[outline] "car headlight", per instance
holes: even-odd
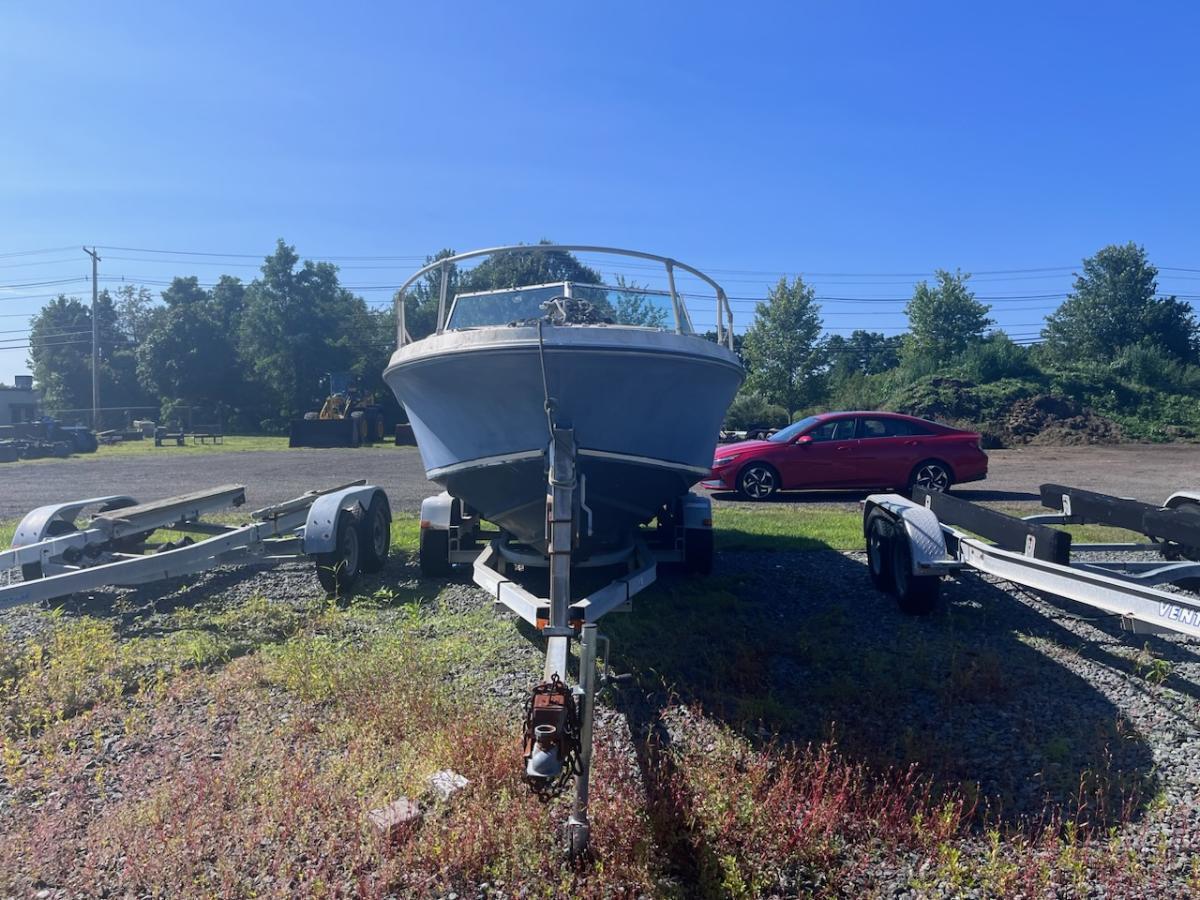
[[[713,465],[714,468],[722,467],[732,462],[736,459],[736,456],[729,456],[727,457],[720,457],[715,459]]]

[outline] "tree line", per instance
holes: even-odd
[[[917,282],[906,308],[908,331],[898,336],[860,328],[848,336],[826,335],[814,289],[801,278],[781,278],[756,306],[754,319],[734,343],[749,372],[746,384],[730,409],[728,426],[776,425],[821,408],[872,408],[895,386],[951,371],[982,382],[1036,376],[1051,371],[1113,373],[1176,394],[1200,396],[1200,326],[1189,303],[1158,293],[1157,270],[1133,243],[1106,247],[1084,261],[1066,300],[1047,318],[1037,345],[1022,346],[994,327],[990,306],[976,299],[967,272],[939,270],[932,281]],[[326,373],[350,370],[383,402],[390,419],[401,414],[381,375],[395,346],[396,321],[393,306],[377,310],[341,285],[335,264],[300,260],[294,247],[280,240],[251,282],[225,274],[209,285],[192,276],[174,278],[157,300],[147,288],[131,285],[100,293],[96,307],[102,407],[135,408],[166,421],[219,424],[230,431],[277,432],[321,401]],[[31,367],[50,411],[87,410],[91,399],[91,309],[77,297],[58,296],[33,318],[30,346]],[[582,285],[601,283],[601,274],[565,252],[528,252],[489,258],[471,269],[446,266],[447,295],[569,280]],[[405,328],[417,340],[434,330],[443,272],[439,267],[421,278],[405,295]],[[662,324],[634,285],[620,281],[625,292],[610,313],[645,324]],[[427,258],[427,264],[454,255],[447,248]]]
[[[1081,383],[1074,392],[1089,400],[1088,382],[1098,388],[1116,377],[1171,395],[1200,397],[1200,325],[1189,302],[1158,293],[1157,272],[1140,245],[1109,245],[1084,261],[1067,298],[1045,320],[1038,342],[1027,346],[1013,340],[990,318],[991,306],[976,299],[966,272],[938,270],[933,281],[918,282],[906,307],[908,332],[889,336],[871,330],[856,330],[847,337],[825,334],[813,287],[800,278],[780,280],[756,306],[755,319],[741,338],[739,351],[748,369],[748,381],[731,407],[728,425],[735,428],[755,424],[779,425],[810,412],[830,408],[876,408],[903,387],[933,375],[952,373],[981,384],[1010,379],[1052,380],[1073,373]]]

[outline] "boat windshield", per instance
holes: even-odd
[[[768,438],[769,441],[783,443],[789,442],[810,427],[816,424],[820,421],[820,417],[816,416],[809,416],[794,423],[778,431]]]
[[[434,332],[500,326],[544,320],[553,312],[544,305],[559,298],[568,298],[577,302],[562,304],[555,321],[652,329],[713,339],[731,352],[734,348],[734,321],[728,298],[718,283],[694,267],[665,256],[640,251],[590,245],[537,244],[496,247],[439,257],[428,262],[403,283],[394,296],[398,348],[413,342],[406,326],[406,292],[424,278],[426,283],[422,303],[433,295],[437,302]],[[527,257],[536,254],[589,254],[578,259],[598,274],[613,256],[623,259],[622,265],[638,267],[638,278],[652,279],[651,284],[631,285],[617,274],[618,285],[562,282],[449,295],[454,273],[468,271],[459,267],[470,262],[514,253]],[[660,276],[650,274],[657,268],[649,262],[662,267]],[[598,263],[593,256],[598,254],[604,258]]]
[[[648,289],[561,282],[551,284],[456,295],[446,326],[450,330],[501,325],[538,319],[547,315],[543,304],[550,300],[565,297],[588,301],[601,322],[619,325],[669,330],[676,330],[670,292]],[[694,333],[685,311],[679,330],[685,333]]]

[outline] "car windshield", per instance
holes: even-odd
[[[796,422],[791,425],[784,428],[768,438],[769,441],[785,443],[790,441],[810,427],[818,423],[821,419],[816,416],[810,416]]]

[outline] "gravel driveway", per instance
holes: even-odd
[[[172,456],[170,450],[129,457],[82,457],[61,461],[0,465],[0,518],[14,518],[41,504],[113,493],[131,493],[142,501],[233,482],[247,485],[249,503],[255,507],[285,500],[312,488],[363,478],[386,489],[394,510],[415,513],[422,499],[439,489],[427,481],[416,449],[385,446],[376,448],[229,452]],[[1200,444],[1133,445],[1050,447],[990,451],[990,475],[986,481],[967,485],[955,492],[967,499],[1008,503],[1035,500],[1037,486],[1048,481],[1160,503],[1172,491],[1186,487],[1200,488]],[[786,495],[778,502],[853,504],[859,495],[843,492],[812,492]],[[733,495],[717,495],[718,503]]]

